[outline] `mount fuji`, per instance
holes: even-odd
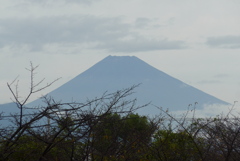
[[[110,93],[139,84],[141,85],[134,90],[135,93],[130,96],[128,99],[137,98],[137,104],[142,105],[151,102],[150,103],[159,107],[167,108],[172,111],[186,110],[190,104],[195,104],[197,101],[197,109],[203,109],[203,105],[220,104],[228,105],[228,103],[208,94],[189,85],[151,66],[135,56],[108,56],[87,70],[48,94],[50,96],[56,100],[60,100],[63,102],[70,102],[75,101],[79,102],[100,96],[105,92]],[[139,112],[142,114],[153,114],[158,112],[150,106]],[[41,104],[43,100],[39,99],[28,104],[28,106],[35,106]]]

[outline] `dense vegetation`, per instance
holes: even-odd
[[[51,83],[43,87],[38,87],[39,83],[34,84],[33,77],[35,68],[31,66],[31,82],[29,95],[22,100],[12,88],[12,84],[8,84],[9,88],[13,95],[20,112],[7,117],[1,114],[0,141],[0,160],[9,161],[21,160],[32,161],[40,160],[73,161],[82,161],[86,160],[101,161],[107,160],[112,161],[118,160],[159,161],[225,161],[240,160],[240,130],[239,126],[240,120],[237,116],[233,115],[230,110],[229,114],[212,118],[199,119],[194,117],[194,108],[192,118],[188,119],[186,114],[179,118],[174,117],[166,111],[160,108],[161,114],[155,117],[140,116],[135,111],[140,108],[148,108],[149,105],[144,105],[140,107],[135,105],[135,100],[128,100],[127,98],[133,91],[136,86],[109,94],[105,94],[101,97],[81,103],[74,102],[66,103],[57,102],[50,98],[44,98],[45,106],[34,109],[28,109],[24,106],[31,95],[51,85]]]

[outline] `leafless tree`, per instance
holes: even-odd
[[[91,132],[98,123],[111,113],[114,113],[122,115],[127,115],[144,106],[136,106],[135,104],[136,100],[127,100],[126,97],[132,94],[133,90],[138,86],[134,86],[109,94],[105,93],[100,97],[92,100],[88,100],[84,103],[72,102],[68,103],[56,102],[53,98],[43,97],[45,105],[40,108],[30,109],[31,113],[23,113],[26,108],[26,104],[32,95],[45,89],[53,84],[57,79],[52,82],[45,85],[46,86],[41,86],[44,80],[43,79],[36,83],[34,79],[35,71],[38,66],[33,66],[31,62],[30,69],[26,69],[30,72],[30,90],[25,98],[20,97],[18,89],[18,82],[17,78],[12,82],[7,84],[14,98],[13,100],[16,104],[19,110],[19,113],[9,116],[13,122],[8,129],[1,131],[1,142],[0,146],[1,150],[0,156],[2,160],[12,160],[19,157],[24,160],[50,160],[61,155],[63,160],[88,160],[93,150],[85,142],[91,142],[92,136],[90,138]],[[24,142],[28,142],[29,145],[24,145]]]

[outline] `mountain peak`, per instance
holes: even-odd
[[[143,61],[135,56],[114,56],[110,55],[106,57],[101,61],[99,62],[105,61],[118,62],[121,63],[119,62],[132,61]]]
[[[135,56],[118,56],[114,55],[110,55],[105,58],[105,59],[109,58],[110,59],[116,59],[129,58],[138,58]]]

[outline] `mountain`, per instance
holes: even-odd
[[[53,97],[56,100],[62,100],[63,102],[76,101],[84,101],[88,98],[94,98],[97,96],[101,96],[104,92],[108,91],[109,93],[129,87],[133,85],[142,84],[137,88],[135,90],[136,93],[129,98],[137,98],[139,104],[144,104],[150,102],[155,105],[160,107],[167,108],[173,111],[178,110],[183,110],[187,109],[188,105],[198,102],[198,106],[197,107],[201,109],[205,104],[228,104],[228,103],[216,98],[185,83],[179,80],[174,78],[163,72],[151,66],[145,62],[134,56],[109,56],[107,57],[76,77],[55,90],[49,93],[48,95]],[[41,102],[38,100],[29,105],[35,105]],[[150,112],[147,109],[146,112]]]
[[[11,113],[18,112],[18,110],[16,110],[15,106],[16,108],[16,104],[14,103],[7,103],[5,104],[0,104],[0,114],[1,112],[5,113],[9,113],[13,112]]]
[[[202,109],[205,104],[228,104],[228,103],[195,88],[151,66],[135,56],[109,56],[104,59],[63,85],[48,94],[56,100],[60,100],[63,102],[68,102],[77,101],[83,102],[89,99],[101,96],[105,92],[111,93],[134,85],[141,84],[140,86],[135,89],[135,93],[128,98],[137,98],[137,104],[142,105],[150,102],[159,107],[167,108],[172,111],[181,110],[186,110],[189,104],[193,104],[197,101],[197,108]],[[140,111],[140,114],[156,114],[160,111],[152,105]],[[43,103],[40,99],[39,99],[27,105],[30,106],[35,106]]]

